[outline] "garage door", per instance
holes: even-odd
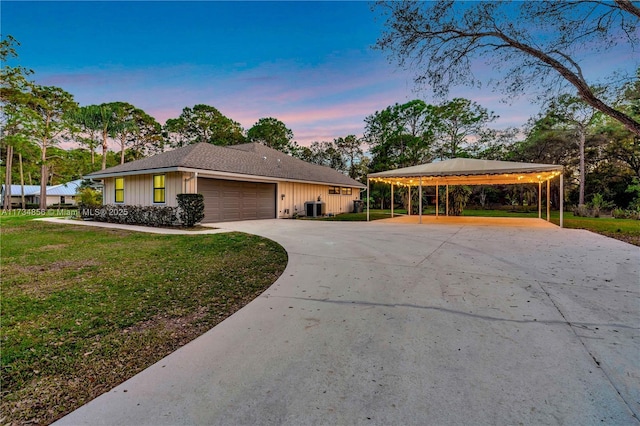
[[[268,219],[275,218],[276,184],[230,181],[214,179],[198,178],[198,192],[204,195],[205,211],[205,217],[203,221],[208,223],[230,221],[258,219]]]

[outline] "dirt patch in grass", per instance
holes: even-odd
[[[2,329],[0,424],[49,424],[119,384],[210,329],[258,296],[276,280],[285,268],[287,260],[286,252],[275,242],[242,233],[230,233],[211,235],[157,235],[19,220],[11,221],[3,218],[0,241],[3,257],[0,267],[3,281],[1,289]],[[65,245],[65,250],[33,250],[38,247],[52,247]]]
[[[640,246],[640,235],[635,235],[619,232],[601,231],[597,232],[608,237],[616,239],[636,246]],[[640,223],[638,225],[640,228]]]

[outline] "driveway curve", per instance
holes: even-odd
[[[281,220],[266,220],[217,224],[222,228],[265,236],[283,244],[289,255],[289,264],[281,277],[262,295],[210,331],[114,389],[58,421],[60,425],[203,424],[212,425],[277,424],[302,425],[375,424],[385,425],[464,424],[637,424],[640,413],[640,248],[585,231],[561,229],[553,226],[482,226],[459,224],[358,223]]]

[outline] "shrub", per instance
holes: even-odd
[[[178,194],[177,199],[180,210],[179,215],[180,219],[184,227],[192,227],[204,218],[204,198],[202,194]]]
[[[461,216],[464,209],[469,198],[471,193],[471,189],[467,186],[453,186],[449,192],[453,202],[452,205],[451,214],[454,216]]]
[[[92,211],[101,207],[102,203],[102,196],[101,192],[89,187],[85,187],[78,190],[77,194],[79,198],[78,200],[78,204],[80,216],[84,218],[88,218],[93,217]]]
[[[593,215],[592,211],[585,205],[576,205],[578,206],[573,206],[572,211],[573,215],[577,217],[592,217]]]
[[[178,208],[165,206],[141,206],[137,205],[133,206],[106,205],[96,209],[84,209],[80,211],[84,218],[90,215],[95,221],[124,224],[152,226],[175,226],[179,224],[177,213]]]

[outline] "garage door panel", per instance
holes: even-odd
[[[203,222],[215,222],[243,220],[275,218],[275,196],[276,184],[231,181],[203,178],[198,178],[198,192],[203,194],[205,206],[205,217]]]

